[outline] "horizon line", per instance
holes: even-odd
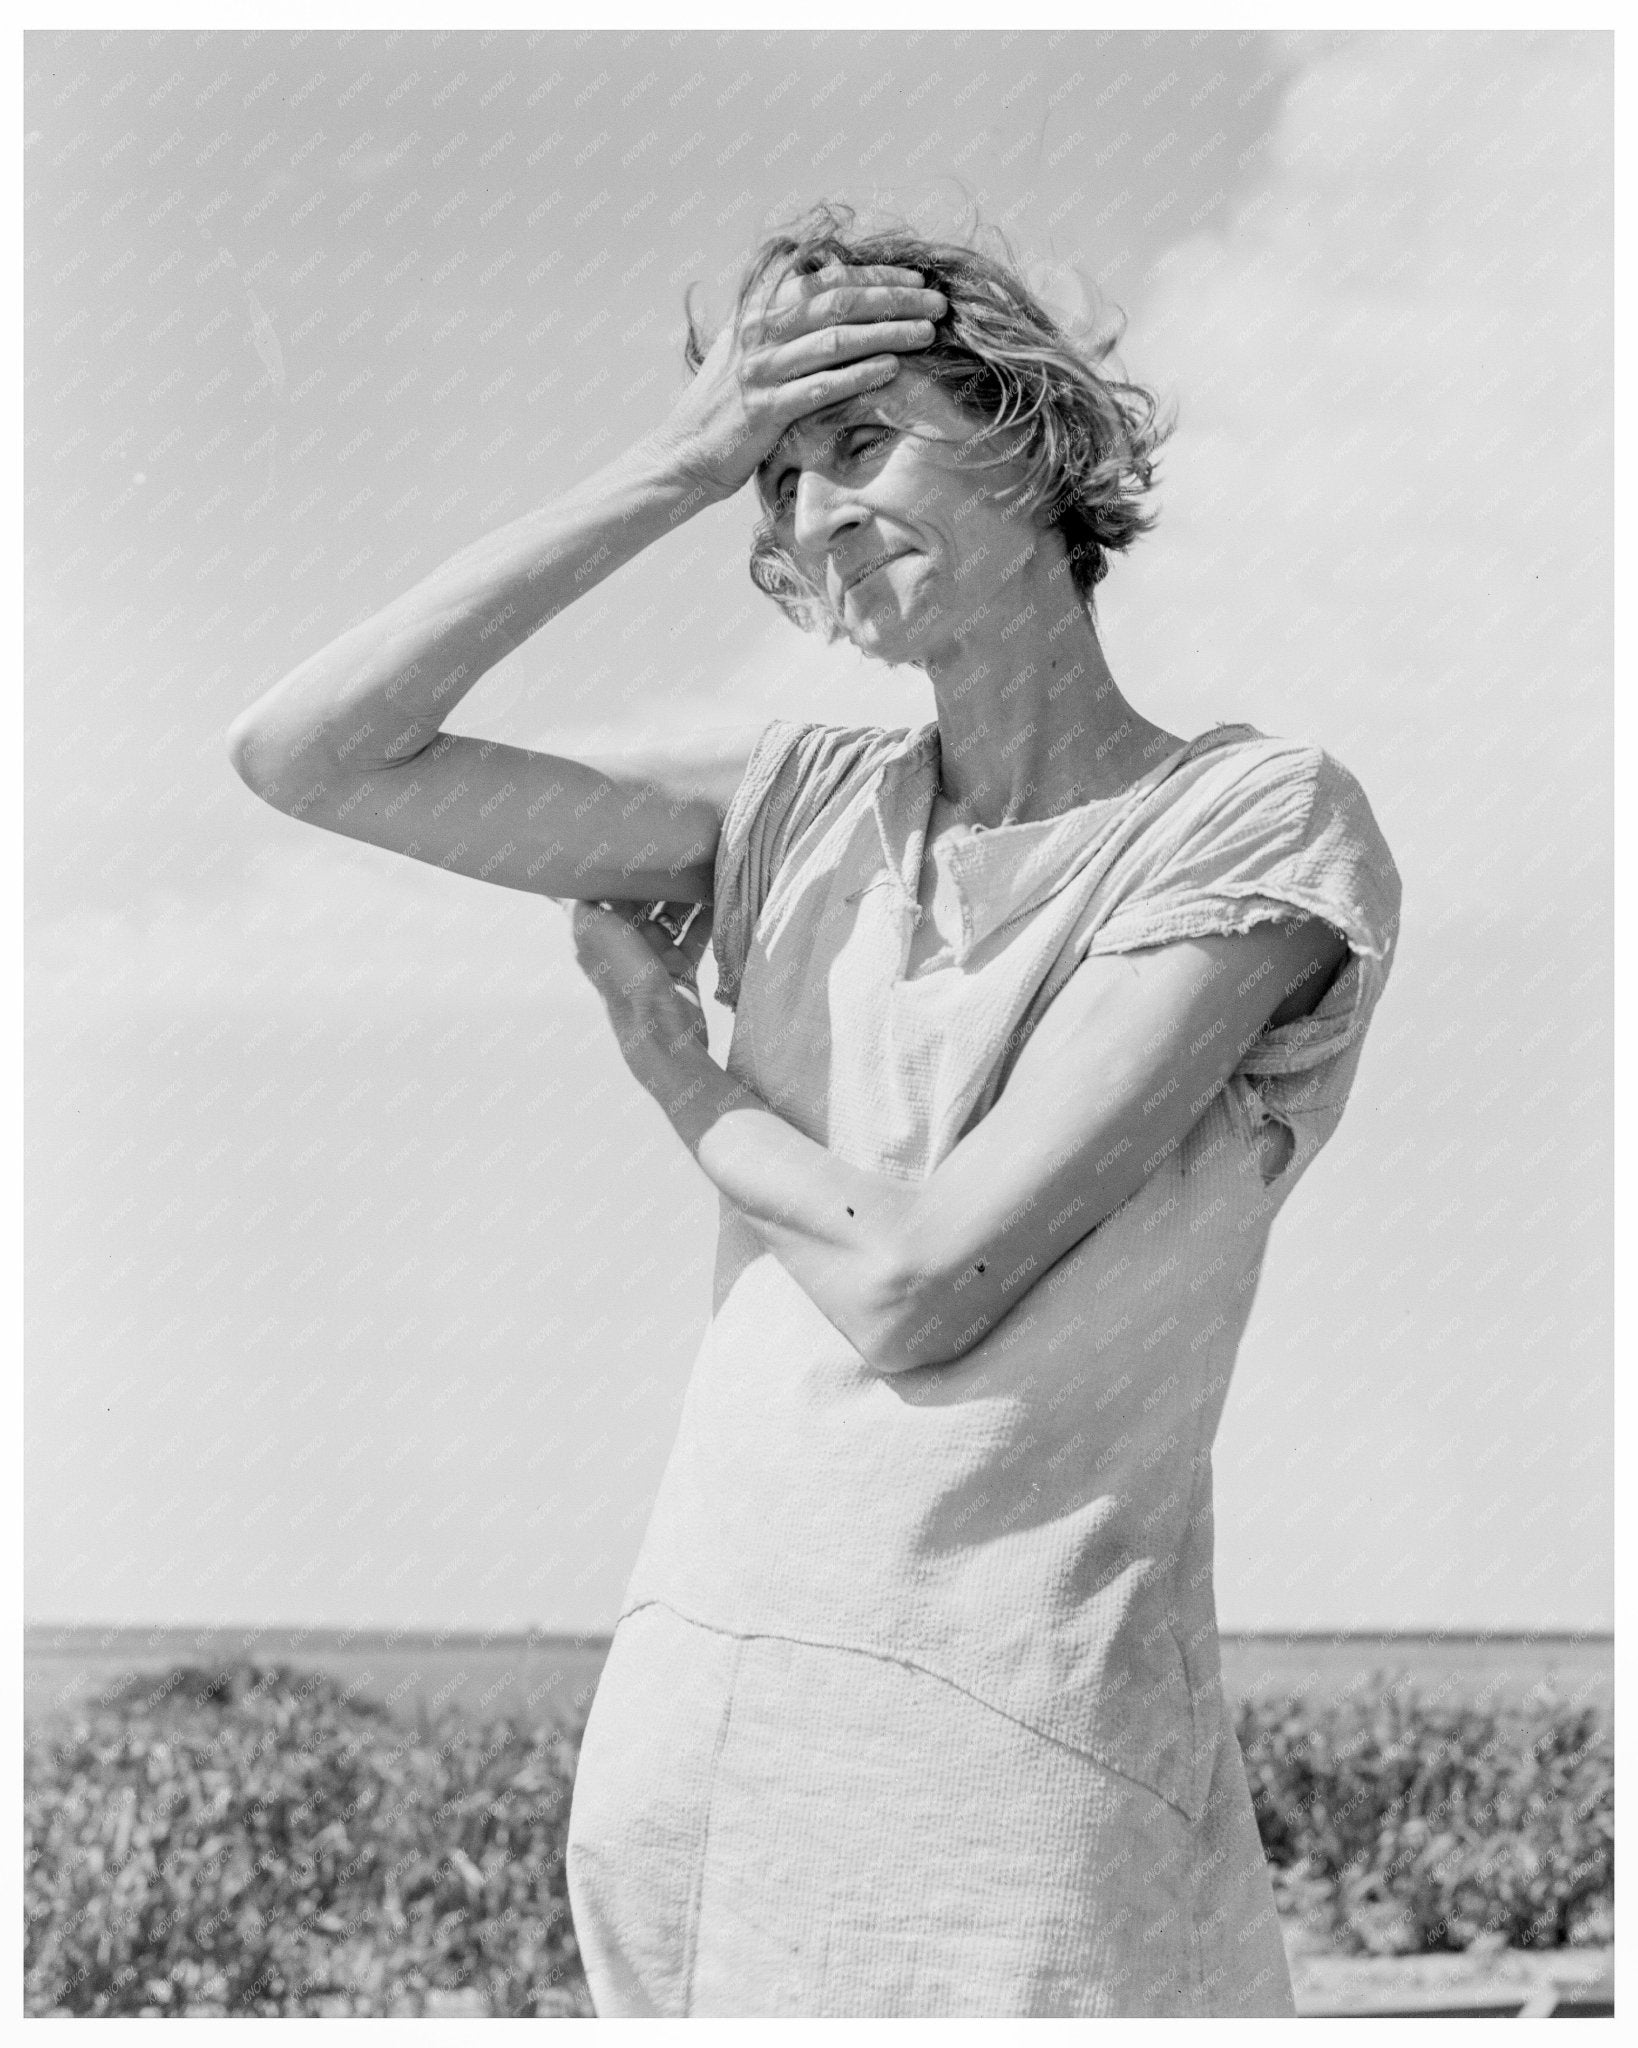
[[[376,1647],[413,1642],[421,1645],[474,1647],[522,1644],[607,1644],[612,1638],[613,1628],[580,1629],[529,1624],[517,1628],[487,1629],[455,1627],[281,1623],[230,1623],[53,1622],[24,1620],[24,1636],[195,1636],[290,1637],[342,1647],[354,1643]],[[1219,1628],[1219,1640],[1319,1643],[1390,1639],[1432,1642],[1613,1643],[1613,1628],[1456,1627],[1353,1625],[1333,1628]]]

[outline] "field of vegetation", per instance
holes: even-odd
[[[1432,1702],[1407,1688],[1315,1707],[1293,1700],[1244,1701],[1236,1718],[1260,1832],[1281,1912],[1309,1944],[1343,1954],[1384,1956],[1463,1952],[1483,1945],[1535,1951],[1613,1943],[1613,1729],[1608,1716],[1596,1708],[1568,1706],[1548,1693],[1498,1707]]]
[[[577,1731],[544,1717],[476,1718],[451,1706],[407,1728],[382,1705],[322,1673],[245,1662],[141,1676],[29,1726],[26,1757],[26,2007],[33,2015],[589,2015],[565,1894],[562,1862]],[[1236,1724],[1282,1911],[1303,1940],[1354,1955],[1419,1955],[1497,1944],[1535,1950],[1610,1943],[1613,1889],[1613,1745],[1608,1713],[1544,1693],[1507,1705],[1444,1704],[1399,1687],[1372,1698],[1315,1703],[1269,1698],[1242,1703]]]
[[[187,1666],[104,1693],[102,1705],[31,1727],[26,1760],[26,2009],[32,2013],[113,2014],[570,2016],[591,2013],[568,1913],[562,1866],[575,1743],[556,1723],[475,1722],[451,1710],[407,1729],[376,1701],[353,1698],[327,1674],[244,1664],[222,1673]]]

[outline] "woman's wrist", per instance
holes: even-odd
[[[712,1123],[729,1109],[757,1101],[748,1086],[733,1079],[712,1058],[694,1030],[675,1031],[674,1023],[653,1019],[639,1029],[622,1049],[635,1080],[655,1099],[685,1145],[693,1152]]]
[[[704,449],[665,422],[630,447],[618,465],[625,473],[644,479],[650,488],[676,503],[672,518],[677,522],[710,504],[725,502],[739,487],[724,484],[714,472]]]

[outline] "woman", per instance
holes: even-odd
[[[1211,1444],[1274,1213],[1339,1118],[1391,954],[1399,882],[1358,785],[1322,752],[1230,725],[1185,741],[1133,708],[1107,668],[1091,603],[1109,556],[1144,530],[1158,428],[1151,399],[1072,347],[1006,265],[902,232],[864,237],[826,208],[758,252],[735,308],[664,429],[568,498],[487,538],[296,671],[238,722],[233,757],[251,787],[292,814],[472,875],[573,899],[578,958],[604,994],[625,1058],[722,1196],[714,1311],[585,1736],[568,1846],[571,1907],[599,2014],[1280,2014],[1291,1989],[1240,1756],[1220,1687],[1212,1580]],[[472,682],[575,597],[694,511],[754,482],[762,508],[752,575],[792,616],[929,677],[937,720],[911,733],[788,721],[602,767],[439,733]],[[648,900],[710,906],[720,999],[737,1010],[726,1073],[708,1058],[693,977],[705,933],[643,922]]]

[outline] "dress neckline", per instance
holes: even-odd
[[[959,966],[983,936],[1046,899],[1067,883],[1079,853],[1115,829],[1194,755],[1258,733],[1247,724],[1219,725],[1173,749],[1125,791],[1070,808],[1048,818],[984,827],[961,825],[946,828],[932,840],[931,853],[937,876],[934,902],[945,892],[949,922],[957,929],[952,962]],[[935,720],[911,734],[907,745],[878,781],[872,802],[885,868],[903,917],[901,980],[913,953],[912,936],[927,914],[921,902],[924,863],[940,787],[939,729]]]
[[[1256,729],[1241,721],[1217,724],[1174,748],[1126,789],[1107,797],[1088,799],[1045,818],[1001,822],[997,825],[957,822],[945,827],[939,836],[981,840],[1031,833],[1045,834],[1071,820],[1095,817],[1130,804],[1160,785],[1196,749],[1223,744],[1232,736],[1257,736]],[[914,732],[903,759],[906,768],[932,767],[930,795],[920,834],[925,843],[941,798],[942,767],[940,730],[936,719]]]

